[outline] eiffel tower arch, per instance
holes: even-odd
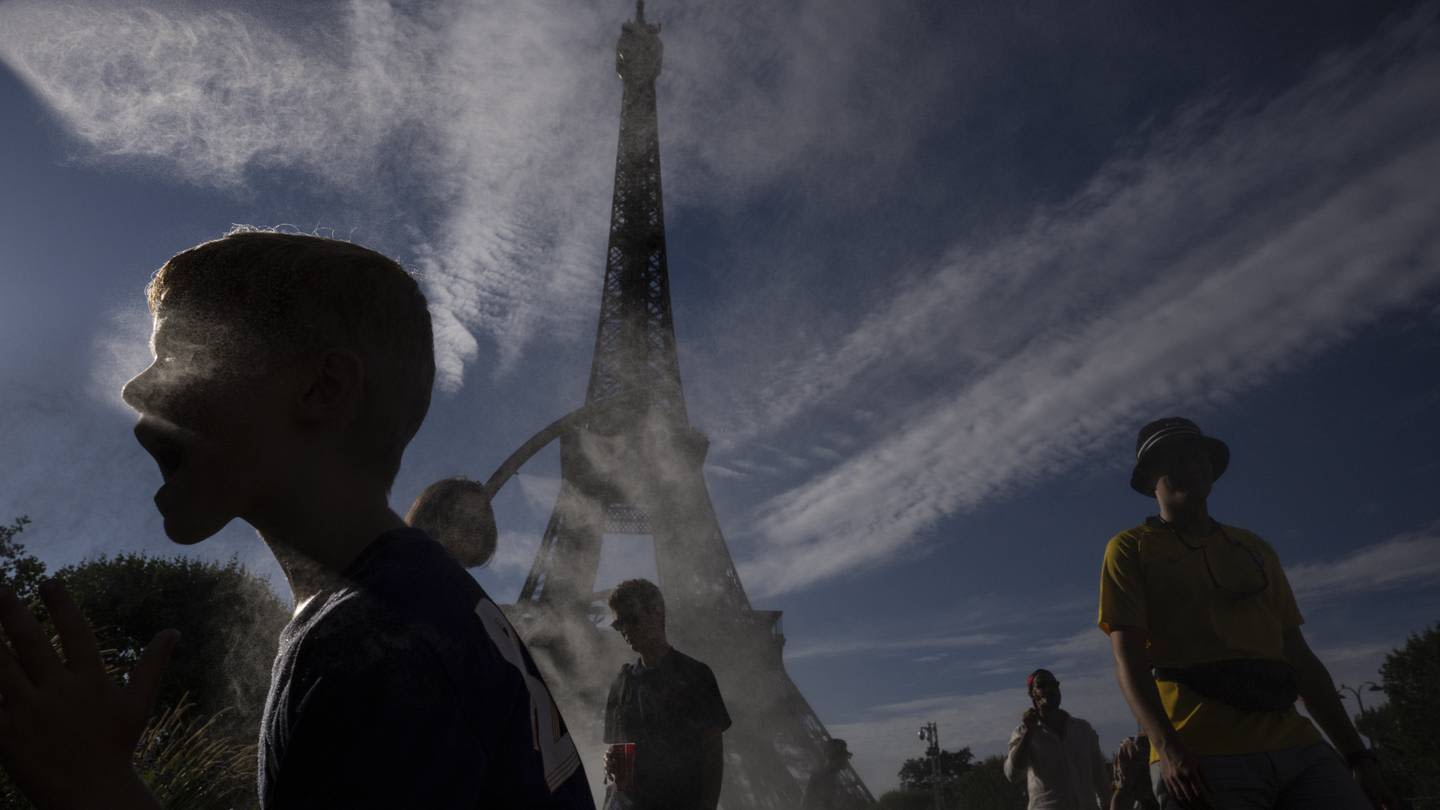
[[[807,776],[824,761],[825,728],[784,669],[780,611],[753,610],[730,555],[702,473],[709,440],[688,422],[675,346],[666,250],[655,83],[663,61],[659,25],[645,21],[644,0],[638,0],[634,19],[623,24],[615,59],[623,89],[612,208],[596,339],[585,405],[532,437],[500,467],[483,488],[490,497],[532,455],[558,437],[562,485],[535,560],[516,603],[506,609],[544,672],[581,747],[599,752],[601,716],[609,683],[632,654],[606,621],[608,591],[595,590],[605,536],[646,535],[652,538],[658,579],[667,604],[667,628],[674,645],[712,666],[734,722],[725,736],[726,763],[721,805],[725,810],[798,808]],[[840,783],[854,806],[873,803],[872,795],[848,765]],[[598,754],[587,763],[598,771]]]

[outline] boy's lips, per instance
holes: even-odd
[[[177,434],[179,430],[148,418],[142,418],[133,431],[141,445],[157,462],[163,479],[167,482],[182,466],[185,453],[184,444]]]

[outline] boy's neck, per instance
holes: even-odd
[[[657,666],[659,663],[672,648],[668,641],[662,638],[656,643],[638,651],[644,664],[647,669]]]
[[[1203,500],[1196,503],[1183,506],[1175,506],[1164,503],[1160,504],[1160,518],[1183,534],[1207,534],[1211,531],[1213,522],[1209,515],[1207,503]]]
[[[256,527],[261,537],[275,555],[290,585],[296,609],[316,594],[338,584],[340,575],[368,545],[385,532],[406,526],[405,522],[392,510],[382,493],[365,499],[341,498],[335,504],[323,503],[324,495],[306,499],[304,508],[292,510]]]

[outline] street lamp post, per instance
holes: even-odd
[[[1372,681],[1361,682],[1357,687],[1352,687],[1346,684],[1340,684],[1339,691],[1341,699],[1345,697],[1344,692],[1349,692],[1356,700],[1359,710],[1359,716],[1363,717],[1366,711],[1363,703],[1362,692],[1382,692],[1383,688]],[[1374,748],[1373,737],[1366,735],[1369,747]]]
[[[919,728],[917,737],[928,743],[926,754],[931,758],[932,772],[932,786],[934,806],[934,810],[943,810],[943,805],[941,789],[941,751],[938,736],[938,725],[934,722],[930,722]]]

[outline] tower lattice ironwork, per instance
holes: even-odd
[[[550,429],[560,439],[561,487],[537,556],[511,614],[547,673],[576,735],[598,746],[598,715],[609,683],[628,654],[617,634],[603,626],[607,593],[594,588],[606,535],[649,535],[653,540],[657,576],[667,604],[667,626],[675,645],[712,665],[734,720],[726,739],[726,777],[720,805],[728,810],[798,808],[806,777],[823,762],[827,731],[783,668],[780,612],[753,610],[740,581],[714,511],[702,469],[709,441],[689,424],[682,391],[671,308],[662,194],[655,82],[663,61],[659,25],[645,21],[643,0],[638,0],[635,18],[623,25],[615,59],[623,90],[612,209],[600,310],[586,406]],[[842,792],[857,806],[874,801],[856,773],[848,767],[841,775]]]

